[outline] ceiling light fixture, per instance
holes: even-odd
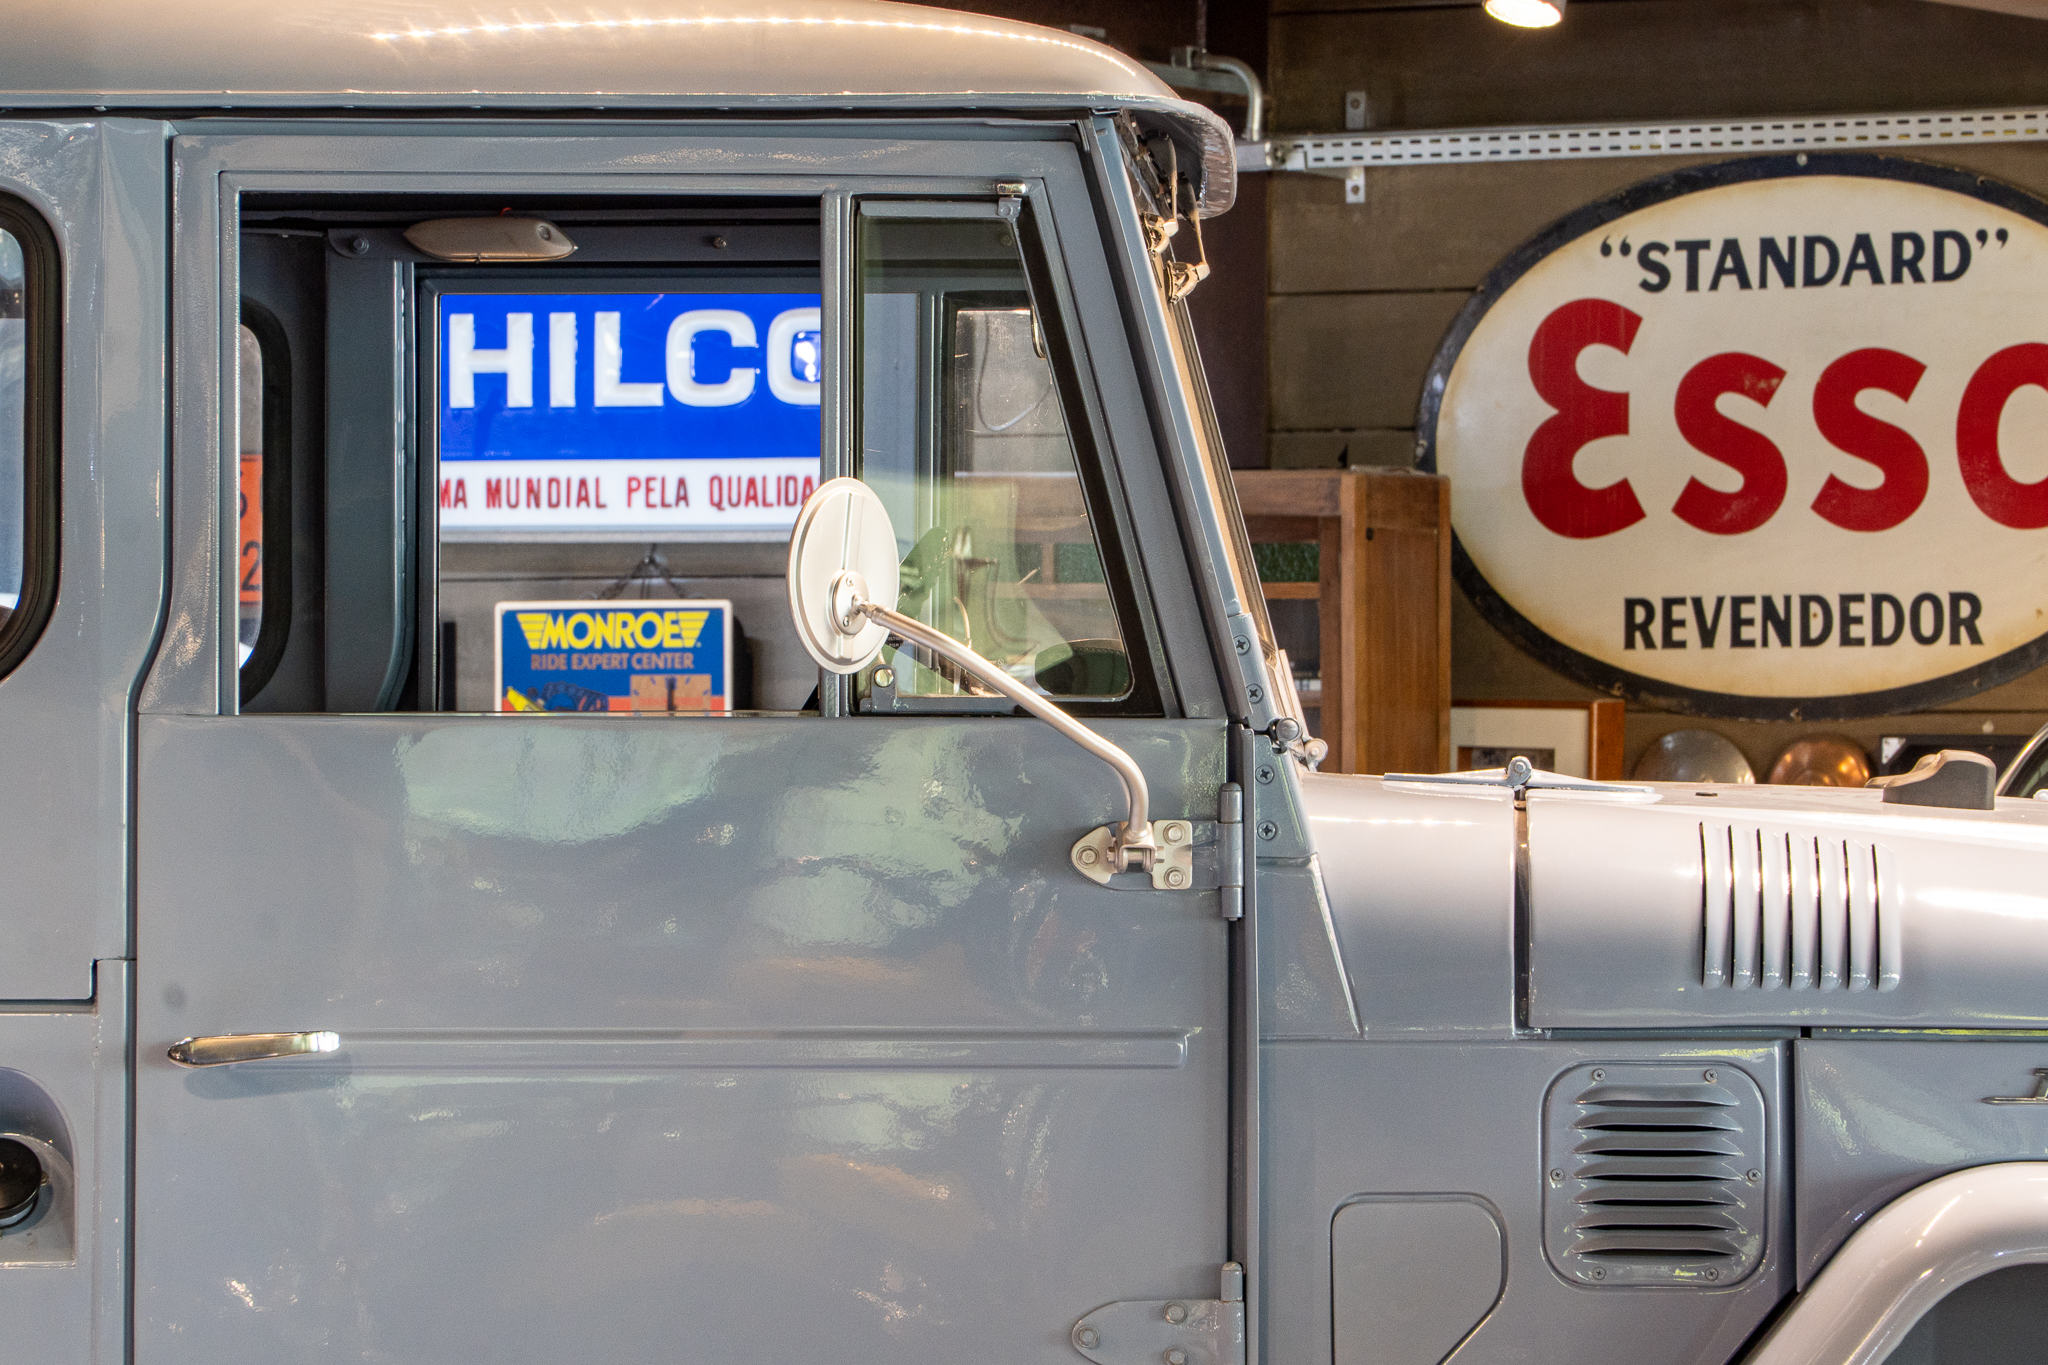
[[[1545,28],[1557,24],[1561,19],[1567,0],[1485,0],[1484,8],[1493,18],[1514,26],[1526,28]]]

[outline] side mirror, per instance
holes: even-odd
[[[1074,865],[1093,880],[1104,881],[1113,873],[1136,870],[1155,873],[1155,884],[1179,889],[1192,883],[1182,868],[1180,881],[1159,881],[1168,868],[1160,861],[1161,833],[1148,818],[1149,794],[1144,774],[1128,753],[1093,732],[1048,698],[1016,681],[1001,667],[946,634],[896,611],[899,583],[896,537],[887,510],[873,490],[857,479],[835,478],[818,487],[798,514],[790,543],[788,587],[792,616],[805,647],[823,668],[841,674],[855,673],[877,658],[891,633],[943,657],[1110,765],[1121,779],[1127,798],[1127,818],[1118,826],[1086,836],[1074,848]],[[1168,843],[1185,848],[1188,837],[1184,821],[1159,821]]]

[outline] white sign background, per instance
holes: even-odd
[[[1930,181],[1975,187],[1975,177],[1879,157],[1765,157],[1657,181],[1573,216],[1502,265],[1451,331],[1424,395],[1425,464],[1451,476],[1460,572],[1472,597],[1491,618],[1550,664],[1605,689],[1699,713],[1760,719],[1876,714],[1968,694],[2039,663],[2048,629],[2048,530],[2000,523],[1973,496],[1958,455],[1958,411],[1985,361],[2011,348],[2048,343],[2048,207],[2002,185],[1985,187],[2001,204]],[[1547,319],[1581,300],[1609,341],[1548,362],[1551,392],[1571,384],[1626,395],[1626,433],[1593,438],[1564,465],[1585,491],[1625,484],[1641,515],[1615,530],[1620,493],[1589,496],[1541,479],[1532,503],[1531,452],[1571,449],[1562,425],[1619,430],[1614,400],[1571,393],[1561,412],[1538,391],[1531,349]],[[2048,389],[2024,383],[1995,418],[2003,475],[2018,486],[2048,481]],[[1794,259],[1796,288],[1784,288],[1782,266],[1764,266],[1760,240],[1828,238],[1854,278],[1808,284],[1804,260]],[[1815,390],[1833,363],[1859,350],[1892,351],[1836,377],[1833,432],[1866,447],[1874,439],[1901,464],[1891,474],[1822,436]],[[1842,415],[1844,394],[1862,415],[1893,425],[1925,452],[1926,494],[1904,519],[1884,529],[1845,529],[1839,508],[1854,504],[1864,520],[1885,522],[1912,505],[1913,459],[1895,434]],[[1934,280],[1933,240],[1956,233],[1971,252],[1957,279]],[[1749,475],[1698,448],[1680,428],[1680,387],[1690,380],[1692,432],[1722,451],[1747,452]],[[2048,349],[2010,353],[1990,368],[1991,377],[2048,372]],[[2048,491],[2006,487],[2006,520],[2027,521]],[[1772,457],[1730,423],[1766,438],[1782,455],[1783,495],[1769,510]],[[1826,639],[1762,623],[1762,598]],[[1836,521],[1814,508],[1831,477],[1837,481]],[[1995,393],[1976,399],[1977,430],[1998,410]],[[1640,318],[1624,352],[1617,308]],[[1943,241],[1945,271],[1956,274],[1957,238]],[[1814,278],[1827,275],[1827,247],[1813,247]],[[1894,477],[1890,498],[1854,498]],[[1575,526],[1558,506],[1593,509]],[[1855,255],[1867,233],[1874,261]]]

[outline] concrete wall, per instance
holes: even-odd
[[[1365,89],[1372,127],[1428,128],[1513,123],[1993,107],[2048,102],[2048,23],[1911,0],[1574,0],[1562,25],[1538,33],[1507,28],[1472,5],[1413,6],[1341,0],[1276,0],[1268,39],[1279,132],[1342,131],[1345,91]],[[1268,458],[1276,467],[1410,463],[1415,455],[1414,419],[1424,375],[1446,327],[1491,266],[1517,245],[1566,212],[1635,182],[1708,158],[1642,158],[1563,163],[1439,166],[1368,170],[1366,204],[1346,205],[1340,181],[1297,173],[1270,177]],[[1844,733],[1874,750],[1879,735],[1902,733],[2029,733],[2048,719],[2048,669],[1939,711],[1828,725],[1701,722],[1631,709],[1627,762],[1666,730],[1697,725],[1729,735],[1761,775],[1793,738]],[[1453,613],[1453,694],[1464,699],[1562,699],[1595,695],[1525,656],[1456,594]],[[2048,197],[2048,143],[2005,147],[1928,148],[1913,155],[1994,175]]]

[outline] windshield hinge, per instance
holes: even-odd
[[[1219,905],[1221,917],[1227,921],[1240,920],[1244,912],[1244,847],[1242,837],[1243,790],[1238,783],[1226,783],[1219,790],[1218,812],[1219,856]]]
[[[1654,787],[1578,778],[1538,769],[1524,756],[1516,755],[1502,768],[1434,774],[1388,773],[1381,780],[1387,784],[1435,784],[1457,787],[1502,787],[1511,792],[1518,807],[1525,801],[1527,790],[1542,790],[1614,793],[1653,794]]]
[[[1244,1365],[1246,1358],[1243,1266],[1233,1261],[1222,1266],[1220,1298],[1211,1300],[1192,1299],[1112,1302],[1095,1310],[1075,1323],[1069,1336],[1076,1350],[1097,1365]]]

